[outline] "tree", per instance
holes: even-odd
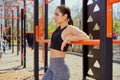
[[[113,31],[117,33],[119,36],[120,34],[120,21],[116,20],[114,20],[113,23]]]

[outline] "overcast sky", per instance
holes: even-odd
[[[70,10],[72,10],[76,7],[78,7],[79,10],[77,11],[79,11],[82,6],[82,0],[65,0],[66,2],[64,3],[72,9]],[[51,16],[55,15],[53,14],[56,7],[56,6],[60,5],[60,1],[62,0],[54,0],[50,3],[49,4],[49,11],[48,12],[50,16]],[[74,13],[74,11],[72,11],[70,12]]]

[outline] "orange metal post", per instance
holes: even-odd
[[[120,0],[108,0],[107,3],[107,26],[106,37],[108,38],[112,38],[112,5],[115,3],[120,2]]]
[[[106,31],[107,29],[106,33],[107,31],[106,36],[108,38],[112,38],[112,6],[113,5],[109,4],[109,2],[107,2],[107,27]]]
[[[39,28],[40,27],[36,26],[36,42],[39,42]]]
[[[119,2],[120,2],[120,0],[108,0],[109,4],[113,4]]]
[[[41,18],[39,20],[39,41],[44,39],[44,0],[42,0],[42,7],[41,5],[42,11]],[[44,42],[41,42],[42,49],[41,47],[42,52],[41,57],[42,55],[41,62],[44,63]]]

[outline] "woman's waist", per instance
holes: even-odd
[[[61,66],[63,66],[61,67],[66,66],[65,59],[66,58],[60,57],[58,58],[50,58],[50,67],[51,69],[60,68]]]
[[[58,51],[60,50],[50,49],[50,58],[56,58],[65,57],[66,52]]]

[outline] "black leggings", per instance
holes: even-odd
[[[67,65],[65,63],[64,58],[51,58],[50,61],[50,66],[47,71],[45,75],[43,76],[42,80],[69,80],[70,76],[69,70]]]

